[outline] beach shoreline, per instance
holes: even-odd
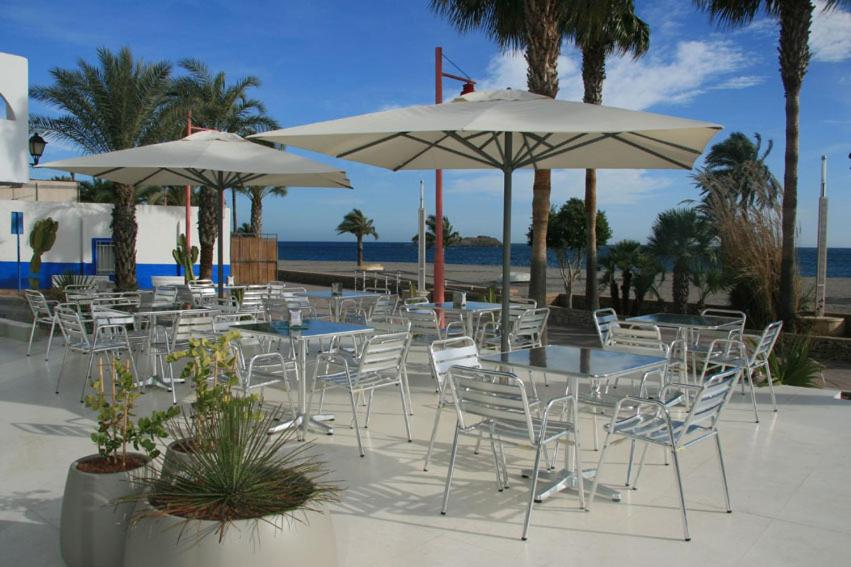
[[[498,283],[501,276],[501,266],[492,265],[446,264],[445,270],[447,285],[455,284],[464,284],[486,286]],[[356,262],[319,260],[279,260],[278,265],[279,270],[310,272],[351,276],[356,270]],[[827,313],[851,314],[851,277],[834,277],[827,279],[827,294],[826,309]],[[381,262],[385,273],[393,274],[398,273],[409,279],[415,279],[417,272],[416,263],[406,262]],[[547,285],[548,293],[564,293],[564,288],[558,268],[549,267]],[[664,300],[671,301],[671,279],[669,275],[659,288]],[[574,284],[574,295],[584,295],[585,279],[584,272]],[[710,295],[707,303],[725,305],[727,301],[726,293]],[[815,287],[815,277],[801,277],[802,287],[805,292]],[[529,273],[528,266],[511,267],[513,272]],[[600,296],[608,297],[608,288],[605,286],[600,286]],[[427,279],[431,281],[433,265],[427,264]],[[693,289],[689,300],[697,301],[697,291]],[[526,284],[515,284],[520,288]]]

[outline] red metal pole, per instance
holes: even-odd
[[[187,253],[191,248],[191,187],[187,184],[185,187],[185,230]],[[187,119],[187,136],[191,135],[192,131],[191,111],[189,111]]]
[[[443,217],[442,180],[442,170],[437,169],[435,173],[435,221],[434,266],[433,303],[440,303],[444,302],[445,285],[444,276]],[[443,101],[442,84],[443,71],[442,66],[442,47],[435,47],[435,103],[440,105]]]

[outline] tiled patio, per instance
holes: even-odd
[[[325,459],[345,488],[342,501],[333,510],[341,566],[498,565],[702,565],[844,565],[851,531],[851,484],[847,481],[851,464],[851,403],[836,400],[829,390],[778,389],[779,414],[768,411],[767,391],[760,391],[762,422],[754,425],[747,399],[736,394],[723,419],[721,429],[730,481],[734,514],[724,513],[719,471],[711,442],[685,451],[682,460],[693,541],[683,543],[672,469],[662,464],[660,450],[651,450],[639,491],[626,491],[622,503],[598,500],[589,514],[579,510],[576,496],[565,492],[535,507],[529,542],[519,540],[528,488],[519,470],[531,463],[532,452],[513,448],[509,453],[512,489],[496,492],[489,451],[474,456],[470,440],[460,452],[449,516],[439,514],[454,418],[444,418],[434,459],[428,473],[421,469],[436,402],[421,346],[411,355],[415,442],[405,443],[397,393],[379,391],[372,420],[366,434],[367,456],[358,459],[353,431],[347,427],[348,403],[340,394],[330,394],[328,407],[340,417],[335,437],[315,436],[316,452]],[[82,368],[74,363],[59,397],[52,390],[62,351],[57,347],[48,366],[42,361],[43,340],[26,359],[24,343],[0,340],[0,559],[2,565],[61,566],[57,529],[67,464],[91,451],[88,411],[78,402]],[[614,448],[603,479],[612,484],[624,482],[626,446]],[[150,391],[139,408],[168,405],[171,396],[163,391]],[[586,464],[597,460],[590,441],[590,420],[583,420]],[[549,391],[558,392],[560,383],[551,379]]]

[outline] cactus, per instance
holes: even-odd
[[[195,278],[193,268],[194,264],[198,261],[199,253],[198,247],[194,246],[187,250],[186,234],[180,234],[177,240],[177,247],[171,252],[176,263],[183,268],[185,281],[194,281]]]
[[[37,220],[32,226],[29,237],[29,244],[33,252],[30,264],[30,271],[32,275],[29,279],[30,286],[34,289],[38,289],[40,278],[39,276],[42,262],[42,255],[51,249],[55,243],[58,229],[58,222],[49,217],[41,219]]]

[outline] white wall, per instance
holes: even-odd
[[[28,125],[28,61],[22,57],[0,52],[0,182],[17,183],[26,183],[29,179],[28,162],[29,158],[28,143],[29,134]]]

